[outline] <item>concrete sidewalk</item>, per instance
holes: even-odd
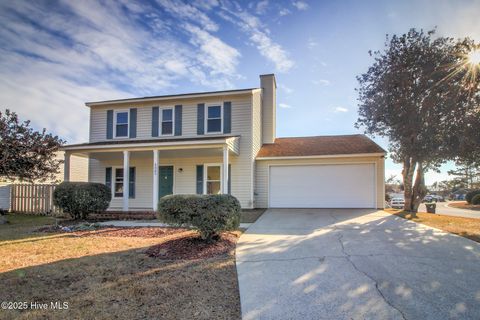
[[[450,318],[480,319],[480,244],[461,237],[453,235],[391,215],[383,211],[346,209],[269,209],[239,240],[236,253],[242,312],[243,319],[442,319]]]

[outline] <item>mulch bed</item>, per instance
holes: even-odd
[[[179,228],[170,228],[148,227],[105,227],[97,230],[89,231],[77,231],[72,233],[79,236],[86,237],[90,236],[93,237],[129,237],[152,238],[161,238],[167,236],[184,233],[190,230]]]
[[[168,240],[156,245],[150,247],[145,252],[148,256],[165,260],[192,260],[205,259],[228,254],[235,248],[239,235],[233,232],[226,232],[221,234],[219,240],[209,243],[203,241],[195,231],[182,228],[154,227],[100,227],[95,230],[81,230],[68,232],[68,236],[85,237],[119,237],[160,238],[170,237]],[[36,230],[37,232],[58,233],[66,233],[61,228],[54,226],[46,226]]]
[[[168,260],[193,260],[211,258],[217,256],[226,255],[234,249],[238,238],[238,235],[234,233],[223,233],[218,241],[210,243],[207,243],[201,240],[197,234],[190,234],[183,237],[167,241],[163,243],[153,246],[146,250],[147,256]]]

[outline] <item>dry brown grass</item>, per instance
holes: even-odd
[[[118,237],[108,233],[101,236],[78,236],[70,234],[45,234],[31,232],[47,221],[30,222],[28,226],[15,226],[16,232],[9,231],[10,237],[3,232],[10,226],[0,226],[0,296],[3,301],[34,301],[42,303],[53,301],[69,302],[69,310],[29,310],[21,312],[0,311],[2,319],[139,319],[240,319],[240,310],[237,279],[233,252],[216,258],[192,261],[169,261],[149,257],[144,253],[150,246],[170,240],[179,234],[154,237]]]
[[[480,242],[480,219],[476,218],[471,218],[451,216],[421,212],[417,212],[417,217],[412,217],[411,213],[405,211],[393,209],[385,209],[386,212],[393,214],[397,216],[443,230],[444,231],[459,235],[463,237],[468,238],[477,242]]]
[[[450,202],[448,205],[455,208],[472,210],[479,211],[480,211],[480,205],[473,205],[469,204],[465,201],[459,201],[457,202]]]

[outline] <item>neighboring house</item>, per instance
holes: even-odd
[[[88,181],[108,184],[112,190],[111,210],[151,210],[157,208],[159,197],[170,194],[195,194],[230,193],[238,198],[243,208],[276,207],[349,207],[384,208],[384,150],[364,135],[326,136],[287,138],[276,138],[276,83],[274,74],[260,75],[260,88],[171,95],[85,103],[90,109],[90,139],[88,143],[65,146],[66,155],[65,172],[68,177],[70,156],[81,156],[89,159]]]
[[[89,162],[87,157],[82,156],[78,156],[74,155],[70,157],[70,167],[69,181],[73,181],[84,182],[88,181],[88,166]],[[64,170],[64,165],[60,165],[59,171],[53,178],[42,181],[39,180],[33,181],[33,184],[55,184],[59,183],[63,181],[65,177]],[[0,186],[3,186],[11,184],[32,184],[29,182],[22,181],[16,180],[0,180]],[[64,160],[65,155],[65,151],[58,151],[55,156],[59,160]]]
[[[70,156],[70,172],[68,180],[73,181],[88,181],[88,158],[76,156]],[[11,205],[11,184],[32,184],[31,182],[28,182],[16,180],[0,180],[0,209],[9,210]],[[38,185],[39,184],[58,184],[64,180],[64,166],[60,165],[59,171],[53,179],[49,179],[44,181],[33,181],[33,184]],[[57,159],[63,160],[65,152],[64,151],[60,151],[55,154]]]

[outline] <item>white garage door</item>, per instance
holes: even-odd
[[[375,197],[376,192],[375,183],[375,168],[374,164],[346,164],[344,165],[305,165],[271,166],[269,176],[269,207],[281,207],[290,208],[376,208]]]

